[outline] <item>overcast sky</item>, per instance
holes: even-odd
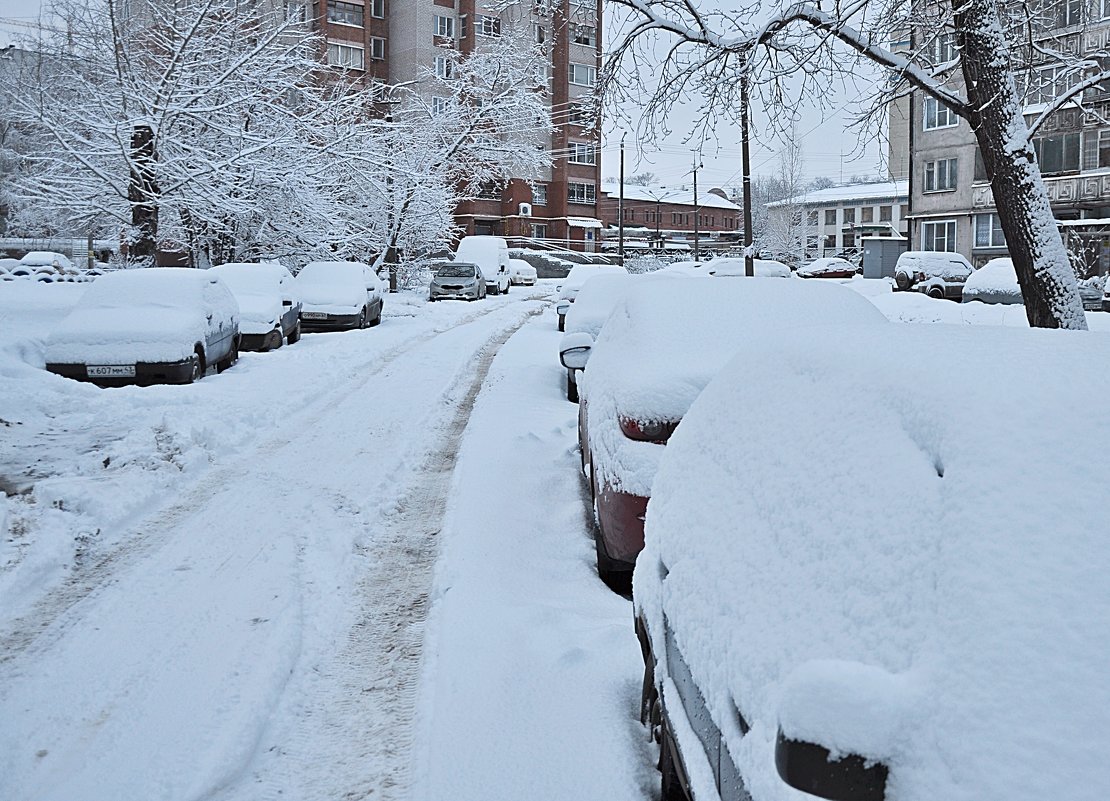
[[[807,180],[821,175],[838,181],[856,174],[877,174],[880,170],[879,146],[873,142],[860,152],[856,135],[846,131],[851,102],[861,93],[856,88],[831,99],[830,108],[840,110],[827,119],[814,109],[804,112],[797,130],[804,162],[803,169]],[[670,121],[675,134],[659,143],[638,148],[631,131],[626,144],[626,176],[641,172],[653,172],[660,183],[672,186],[690,182],[693,159],[693,145],[683,143],[683,134],[692,127],[693,116],[691,112],[679,109]],[[698,184],[707,188],[740,183],[739,131],[719,131],[720,141],[707,143],[703,151]],[[7,46],[24,29],[15,22],[34,22],[40,10],[40,0],[0,0],[0,47]],[[606,128],[602,154],[602,177],[616,177],[619,173],[619,144],[622,131],[613,130],[611,125]],[[753,174],[770,174],[776,168],[778,143],[769,141],[752,148]],[[753,112],[753,120],[758,120],[758,114]]]

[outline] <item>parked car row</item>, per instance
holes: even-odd
[[[62,282],[73,283],[91,281],[105,271],[96,266],[90,269],[79,268],[64,254],[45,251],[31,251],[19,259],[0,258],[0,281],[31,280],[46,283]]]
[[[161,383],[192,383],[202,378],[211,366],[220,373],[235,363],[241,350],[269,351],[299,341],[303,330],[363,328],[381,323],[383,300],[381,281],[368,265],[355,262],[311,262],[294,278],[284,266],[274,263],[231,263],[204,270],[181,268],[156,268],[113,271],[96,279],[46,341],[46,370],[62,376],[104,386]]]
[[[843,801],[923,801],[934,798],[1102,798],[1110,788],[1110,772],[1098,757],[1107,744],[1105,663],[1110,641],[1097,610],[1110,609],[1100,481],[1101,439],[1088,430],[1089,416],[1068,399],[1102,396],[1110,377],[1088,367],[1110,358],[1110,343],[1095,335],[1051,337],[1021,329],[919,326],[891,323],[864,297],[834,282],[753,280],[710,282],[662,272],[643,276],[600,275],[583,282],[567,310],[559,357],[578,396],[581,459],[595,513],[598,575],[620,591],[631,590],[645,669],[640,717],[659,744],[663,800],[775,801],[814,796]],[[904,358],[907,352],[960,353],[951,370]],[[1003,263],[983,275],[987,287],[1006,283]]]
[[[429,286],[428,300],[432,302],[442,300],[461,300],[474,301],[493,295],[508,293],[512,285],[534,285],[537,279],[536,270],[527,263],[518,259],[510,259],[508,245],[504,238],[492,236],[477,235],[461,238],[452,260],[439,261],[430,266],[433,274]]]

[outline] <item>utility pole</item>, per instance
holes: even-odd
[[[741,78],[741,125],[742,147],[742,181],[743,203],[744,240],[745,275],[749,277],[754,276],[754,264],[751,197],[751,169],[749,147],[749,111],[748,74],[746,69]]]
[[[387,198],[387,239],[384,261],[388,271],[389,292],[395,294],[398,290],[397,259],[395,227],[399,227],[399,220],[395,220],[393,174],[392,159],[387,152],[386,194]],[[392,106],[384,118],[387,128],[392,129],[393,118],[392,113]],[[388,135],[392,135],[391,129]]]
[[[699,249],[700,229],[698,199],[698,194],[697,173],[700,166],[697,160],[696,153],[693,168],[693,193],[694,215],[694,242],[693,259],[695,262],[699,261]]]
[[[618,253],[621,265],[623,266],[625,254],[624,249],[624,192],[625,170],[625,132],[622,136],[620,147],[620,180],[618,214],[618,224],[619,228],[618,241]]]

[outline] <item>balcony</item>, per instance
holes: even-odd
[[[1103,206],[1110,205],[1110,170],[1096,172],[1043,178],[1051,205]],[[976,182],[972,188],[972,208],[983,209],[995,207],[990,185],[984,182]]]

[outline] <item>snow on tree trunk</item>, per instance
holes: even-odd
[[[1087,326],[1074,273],[1053,215],[1010,68],[1010,53],[995,0],[952,0],[958,48],[972,115],[971,121],[987,171],[1001,225],[1023,294],[1028,320],[1031,327],[1086,330]]]
[[[153,129],[148,125],[136,125],[132,131],[131,144],[131,162],[128,198],[131,205],[132,229],[129,245],[129,259],[134,262],[154,262],[158,229],[158,206],[156,200],[158,193],[155,177],[155,165],[157,160]]]

